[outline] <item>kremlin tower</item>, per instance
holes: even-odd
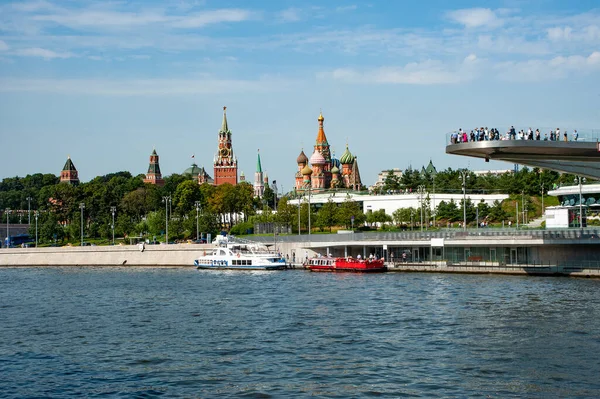
[[[162,175],[160,170],[159,161],[159,157],[154,149],[150,157],[148,170],[144,179],[144,183],[154,184],[160,186],[164,186],[164,180],[162,179]]]
[[[80,182],[78,176],[78,172],[70,158],[69,156],[61,172],[60,177],[60,182],[63,182],[71,184],[77,184]]]
[[[220,185],[224,183],[229,183],[235,186],[238,182],[237,167],[237,159],[234,155],[232,147],[231,132],[228,127],[226,115],[226,107],[223,107],[223,119],[222,126],[218,134],[218,151],[214,159],[214,185]]]
[[[265,186],[263,180],[264,180],[261,162],[260,155],[259,151],[257,157],[257,165],[255,174],[254,185],[254,196],[260,198],[262,198],[264,194]]]

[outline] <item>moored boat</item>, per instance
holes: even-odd
[[[315,258],[309,259],[305,267],[312,271],[327,272],[357,272],[364,273],[383,272],[388,270],[384,263],[384,259],[358,259],[350,257],[344,257],[342,258]]]
[[[250,250],[244,250],[240,249],[235,251],[227,247],[213,248],[210,252],[206,252],[194,260],[194,265],[199,269],[239,270],[279,270],[286,269],[287,265],[284,260],[278,254],[255,253]]]

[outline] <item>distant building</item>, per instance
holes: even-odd
[[[421,172],[420,172],[422,176],[429,175],[433,177],[435,177],[436,174],[437,176],[437,170],[433,164],[431,158],[430,161],[427,167],[422,166]]]
[[[514,169],[503,169],[501,170],[484,170],[472,171],[472,173],[478,176],[483,176],[487,175],[498,176],[508,173],[514,173]]]
[[[228,127],[226,112],[226,107],[223,107],[223,117],[222,126],[218,133],[218,151],[214,159],[214,185],[220,185],[224,183],[229,183],[235,185],[238,183],[237,169],[238,169],[237,159],[234,154],[232,146],[232,141],[231,132]]]
[[[397,168],[392,168],[394,169],[385,170],[381,171],[378,175],[376,183],[372,186],[371,185],[370,189],[376,189],[384,186],[385,182],[385,180],[389,174],[391,172],[393,176],[397,177],[399,179],[401,178],[403,173],[401,169]]]
[[[78,184],[80,181],[78,177],[78,172],[73,163],[69,155],[68,158],[61,172],[60,177],[60,182],[72,184]]]
[[[150,157],[148,170],[144,179],[144,183],[154,184],[158,186],[164,186],[164,181],[160,170],[159,161],[159,157],[155,149],[154,149]]]
[[[347,145],[344,153],[338,161],[331,153],[329,144],[324,131],[324,118],[321,112],[318,118],[319,128],[313,152],[309,160],[303,149],[297,159],[298,168],[295,177],[296,182],[295,189],[300,192],[310,190],[317,191],[324,191],[332,189],[348,189],[356,191],[361,190],[362,186],[358,164],[357,157],[351,154]],[[312,168],[308,165],[312,164]]]

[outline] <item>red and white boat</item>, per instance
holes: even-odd
[[[350,257],[340,258],[319,258],[310,258],[304,267],[312,271],[325,272],[359,272],[363,273],[382,272],[387,271],[387,268],[384,263],[384,259],[358,259]]]

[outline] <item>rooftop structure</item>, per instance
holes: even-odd
[[[73,163],[69,155],[68,158],[61,172],[60,177],[60,182],[72,184],[78,184],[80,181],[78,177],[78,172]]]

